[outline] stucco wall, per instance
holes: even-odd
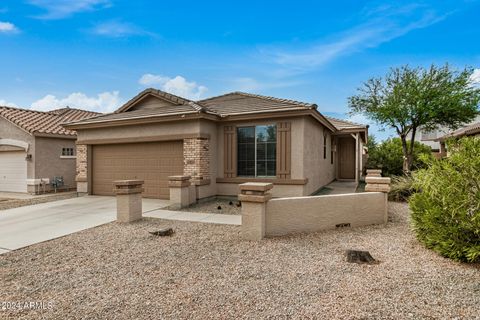
[[[330,182],[335,179],[335,165],[331,163],[331,132],[312,118],[305,118],[304,145],[303,151],[304,173],[303,172],[304,177],[308,178],[308,182],[305,188],[303,195],[309,195]],[[327,140],[326,158],[324,160],[324,134],[326,134]]]
[[[76,158],[61,158],[62,148],[75,148],[75,139],[70,139],[48,138],[42,137],[36,137],[35,170],[35,178],[39,179],[44,178],[49,178],[51,182],[54,176],[58,177],[63,176],[65,186],[72,188],[76,187],[75,177],[76,173]]]
[[[339,224],[348,223],[352,227],[376,224],[382,224],[387,222],[387,194],[379,192],[369,192],[367,193],[361,193],[306,197],[272,199],[266,203],[265,224],[265,232],[266,236],[276,236],[299,233],[312,232],[328,229],[334,229]]]
[[[97,128],[85,130],[78,130],[77,133],[78,141],[81,143],[96,140],[117,140],[117,142],[122,142],[121,139],[135,139],[139,142],[144,141],[145,138],[164,136],[169,136],[191,134],[196,134],[201,132],[200,125],[200,121],[196,120],[187,121],[169,122],[160,123],[136,125],[111,127]],[[111,141],[106,143],[112,143]]]
[[[27,175],[28,179],[34,178],[35,174],[35,168],[34,164],[35,156],[35,140],[33,136],[1,117],[0,118],[0,138],[20,140],[29,144],[28,154],[32,154],[32,160],[30,161],[25,160],[27,167]]]

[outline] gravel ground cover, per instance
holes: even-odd
[[[192,205],[186,208],[177,209],[167,208],[167,209],[175,211],[197,212],[202,213],[222,214],[226,214],[241,215],[241,205],[239,208],[238,204],[239,204],[238,200],[216,199],[212,199],[214,200],[210,200]]]
[[[78,196],[76,192],[66,192],[64,193],[52,194],[48,194],[44,196],[41,196],[28,199],[20,199],[4,198],[0,198],[0,211],[3,210],[15,208],[25,206],[43,203],[73,198]]]
[[[347,228],[318,233],[268,239],[258,243],[240,240],[240,227],[153,219],[145,219],[137,223],[123,225],[112,223],[16,251],[0,255],[0,301],[26,301],[51,302],[51,310],[0,310],[0,319],[225,319],[229,318],[274,319],[478,319],[480,315],[480,266],[456,263],[441,257],[426,249],[416,241],[407,224],[407,206],[401,203],[390,203],[390,220],[387,226],[375,226],[351,229]],[[352,264],[345,262],[345,249],[367,250],[381,263],[373,265]],[[146,231],[171,226],[177,231],[170,237],[153,237]]]

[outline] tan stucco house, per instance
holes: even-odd
[[[50,191],[54,177],[63,177],[65,188],[76,188],[75,175],[75,145],[76,135],[74,131],[63,128],[60,123],[79,120],[98,115],[98,113],[75,109],[65,108],[45,112],[0,106],[0,192],[6,192],[37,193],[41,191]]]
[[[238,195],[238,184],[248,181],[273,182],[273,196],[308,196],[335,179],[342,180],[359,181],[362,170],[362,150],[367,138],[368,127],[323,116],[313,104],[239,92],[235,92],[199,101],[193,101],[154,89],[147,89],[133,98],[115,112],[76,122],[65,124],[66,128],[77,131],[77,179],[79,191],[99,195],[113,195],[113,180],[126,179],[144,179],[144,197],[169,198],[168,176],[189,175],[196,187],[197,199],[221,195]]]
[[[474,122],[458,129],[442,136],[435,140],[440,144],[440,148],[439,157],[443,157],[447,156],[446,141],[451,138],[474,137],[480,137],[480,121],[478,121],[479,117],[477,117],[477,121]]]

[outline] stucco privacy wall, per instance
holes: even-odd
[[[305,136],[304,132],[305,128],[306,116],[301,117],[287,118],[273,118],[265,120],[251,121],[236,121],[218,125],[217,136],[217,145],[218,151],[216,154],[218,178],[224,178],[224,126],[235,126],[237,127],[275,124],[280,121],[286,122],[287,121],[291,123],[291,137],[292,141],[291,148],[291,179],[301,179],[305,178],[304,173],[304,163],[302,159],[304,150],[305,140]],[[280,185],[276,184],[272,190],[273,197],[284,197],[306,195],[304,185]],[[222,195],[235,196],[239,193],[238,183],[217,183],[217,194]]]
[[[28,154],[32,154],[34,157],[35,151],[35,138],[31,135],[19,128],[15,125],[5,119],[0,117],[0,138],[5,138],[17,140],[25,142],[29,144]],[[27,175],[28,179],[33,179],[35,176],[35,167],[33,158],[31,162],[26,160],[27,170]]]
[[[278,236],[295,233],[314,232],[327,229],[335,229],[336,225],[348,223],[352,227],[376,224],[383,224],[387,222],[387,194],[380,192],[347,194],[305,197],[272,199],[266,203],[265,222],[265,236]]]
[[[75,139],[46,138],[42,137],[36,137],[36,150],[35,155],[36,159],[35,164],[35,176],[37,179],[46,178],[52,179],[54,176],[58,177],[63,176],[65,187],[72,188],[76,187],[75,177],[76,159],[74,158],[62,158],[62,148],[75,148]]]
[[[305,186],[305,189],[303,195],[309,195],[326,185],[335,179],[335,165],[331,163],[331,140],[332,136],[330,131],[313,119],[309,117],[305,118],[304,131],[304,146],[303,150],[304,154],[303,161],[304,161],[303,172],[304,177],[308,178],[308,182]],[[326,137],[327,146],[326,153],[326,157],[324,160],[324,134]]]

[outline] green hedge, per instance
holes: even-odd
[[[382,174],[385,176],[399,176],[403,175],[403,157],[402,146],[400,138],[390,138],[380,143],[376,143],[373,137],[369,136],[368,151],[367,168],[377,169],[376,168],[382,169]],[[424,167],[424,162],[420,159],[423,157],[433,158],[431,148],[418,142],[414,142],[414,148],[412,170],[415,170]],[[411,144],[408,141],[408,146]]]
[[[465,138],[458,141],[452,141],[448,143],[450,157],[440,160],[428,159],[428,168],[417,171],[414,175],[413,187],[420,191],[412,195],[409,202],[412,213],[412,223],[418,239],[428,247],[444,256],[458,261],[479,262],[480,258],[480,138]]]

